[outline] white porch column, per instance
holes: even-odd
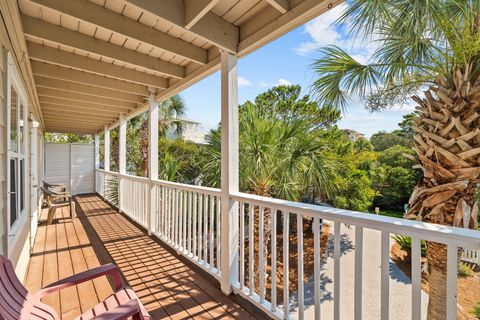
[[[123,115],[120,115],[119,124],[119,181],[119,211],[121,212],[123,208],[122,202],[124,197],[122,194],[123,181],[122,176],[126,174],[126,121]]]
[[[106,127],[105,126],[104,133],[104,170],[106,171],[110,171],[110,130]]]
[[[95,168],[96,170],[99,169],[100,159],[100,144],[99,135],[97,134],[95,134],[94,139],[95,158]]]
[[[95,181],[95,192],[99,193],[99,186],[98,175],[99,175],[97,171],[98,170],[100,166],[99,167],[100,161],[99,163],[100,157],[99,139],[99,135],[95,133],[94,137],[95,163],[95,175],[94,173]]]
[[[154,215],[156,215],[155,208],[156,194],[154,186],[152,180],[158,180],[158,104],[156,101],[154,92],[152,91],[149,98],[149,145],[148,162],[149,166],[148,170],[149,186],[149,192],[147,193],[148,216],[147,220],[148,234],[151,235],[152,229],[152,223]]]
[[[231,200],[230,195],[233,192],[237,192],[239,188],[238,123],[238,97],[237,93],[238,89],[237,58],[230,53],[223,51],[221,54],[221,195],[221,282],[221,290],[226,294],[232,293],[232,285],[238,282],[238,239],[239,235],[238,224],[238,203]]]

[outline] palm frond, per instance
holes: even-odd
[[[342,49],[337,46],[328,46],[320,50],[321,57],[313,63],[312,68],[319,77],[314,83],[312,87],[313,93],[318,100],[319,104],[330,105],[344,111],[349,96],[353,94],[357,94],[361,96],[365,96],[367,92],[377,89],[383,81],[383,77],[380,71],[383,65],[373,64],[362,64],[358,62]]]

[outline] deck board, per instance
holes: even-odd
[[[34,291],[58,279],[111,262],[118,265],[126,282],[133,288],[154,319],[258,319],[260,314],[254,314],[244,309],[232,298],[222,294],[216,284],[199,274],[189,265],[157,241],[148,236],[145,231],[129,221],[124,215],[120,214],[96,195],[76,197],[77,219],[69,219],[68,208],[63,208],[55,214],[59,219],[49,226],[45,224],[46,212],[42,212],[41,220],[35,241],[25,283],[29,290]],[[112,293],[112,288],[107,278],[103,277],[47,297],[43,301],[54,307],[62,319],[72,319],[87,310]]]

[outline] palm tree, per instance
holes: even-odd
[[[175,132],[179,135],[181,135],[183,128],[182,118],[185,114],[186,106],[183,99],[180,95],[176,95],[168,99],[159,103],[159,125],[158,127],[159,137],[166,137],[167,131],[171,130]],[[130,121],[130,125],[136,129],[137,135],[139,135],[140,155],[140,173],[144,176],[148,176],[148,147],[149,143],[148,134],[148,113],[143,113]]]
[[[331,117],[331,113],[321,108],[315,103],[305,103],[307,99],[298,99],[301,91],[299,86],[280,86],[272,89],[258,96],[254,103],[248,102],[241,106],[239,110],[239,154],[240,190],[265,197],[274,197],[296,201],[300,201],[305,197],[310,197],[313,201],[318,195],[329,196],[335,189],[335,163],[329,160],[325,155],[325,145],[320,136],[322,130],[319,126],[319,114]],[[202,180],[209,186],[219,187],[220,182],[220,155],[221,141],[220,130],[214,130],[207,137],[206,154]],[[268,258],[268,251],[271,232],[271,222],[270,217],[273,212],[268,207],[263,210],[264,224],[264,256]],[[259,225],[260,210],[255,205],[253,222],[254,239],[259,239]],[[249,263],[255,263],[255,270],[268,267],[265,260],[265,266],[259,266],[259,261],[256,257],[253,262],[246,260],[247,268]],[[258,257],[259,247],[254,246],[254,256]],[[256,277],[256,284],[258,288],[259,277]],[[277,279],[281,279],[283,275],[279,273]],[[280,225],[282,219],[278,219]]]
[[[379,110],[405,101],[407,96],[412,95],[419,112],[414,118],[414,144],[416,167],[422,170],[423,174],[411,196],[406,217],[440,224],[477,229],[478,209],[475,197],[480,171],[478,160],[480,152],[480,111],[480,2],[472,0],[401,0],[356,0],[351,2],[339,19],[338,23],[348,23],[354,36],[362,36],[377,47],[368,64],[359,63],[343,50],[335,46],[327,46],[320,50],[321,57],[312,64],[317,77],[312,87],[319,101],[344,111],[349,95],[359,95],[371,110]],[[427,241],[427,253],[430,293],[428,311],[428,319],[446,319],[446,272],[447,246]],[[419,94],[421,88],[424,92]]]

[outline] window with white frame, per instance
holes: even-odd
[[[8,120],[8,186],[9,190],[8,205],[8,223],[10,235],[14,235],[20,220],[24,217],[25,213],[26,199],[26,192],[25,188],[26,182],[26,141],[28,124],[27,113],[27,106],[25,97],[22,93],[21,86],[17,72],[13,64],[9,63],[8,78],[8,110],[7,114]]]

